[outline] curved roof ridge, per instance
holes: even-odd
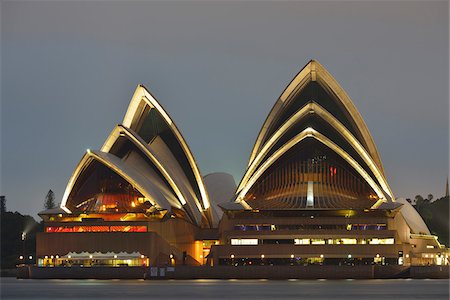
[[[131,100],[123,121],[123,125],[131,129],[138,119],[139,106],[143,100],[144,102],[152,108],[155,108],[161,115],[168,124],[170,129],[175,136],[183,151],[188,162],[189,162],[190,168],[195,178],[198,188],[200,192],[203,209],[207,211],[206,215],[210,225],[217,223],[213,215],[209,209],[210,205],[209,197],[199,169],[194,157],[187,143],[179,130],[168,114],[157,100],[143,84],[139,84]]]
[[[329,124],[337,129],[337,132],[346,140],[362,159],[373,173],[378,182],[382,187],[386,194],[394,201],[394,197],[392,192],[383,173],[379,170],[378,166],[367,151],[347,128],[335,117],[318,103],[313,101],[311,101],[303,106],[283,123],[271,136],[267,138],[260,150],[246,170],[237,190],[239,192],[248,181],[248,180],[257,168],[264,160],[265,156],[275,145],[282,137],[291,128],[305,117],[311,113],[314,113],[318,115]]]
[[[356,129],[360,132],[365,144],[367,145],[367,150],[370,154],[384,176],[384,170],[376,147],[372,137],[362,117],[345,91],[322,65],[315,59],[309,61],[291,81],[284,90],[269,113],[258,135],[251,153],[248,165],[249,166],[257,155],[267,137],[268,130],[272,123],[276,121],[283,109],[306,84],[312,81],[317,81],[325,88],[331,91],[334,96],[333,98],[341,104],[349,114],[351,120],[355,123]]]
[[[276,151],[262,164],[259,167],[251,177],[245,186],[237,195],[235,202],[243,202],[243,205],[250,207],[244,200],[245,195],[256,182],[257,179],[276,161],[285,153],[295,145],[308,137],[312,137],[325,145],[349,163],[362,177],[371,187],[376,193],[380,200],[384,202],[388,201],[385,196],[382,190],[378,185],[360,165],[346,152],[327,137],[311,127],[309,127],[295,136]],[[379,200],[376,204],[377,206],[381,204]],[[373,208],[376,208],[375,204]]]
[[[77,166],[70,179],[65,191],[60,207],[69,212],[71,211],[67,207],[67,202],[70,194],[77,180],[87,166],[94,160],[99,162],[107,167],[131,184],[143,195],[150,200],[151,203],[159,209],[171,211],[171,205],[161,191],[157,188],[139,172],[121,161],[119,158],[112,154],[100,151],[87,150]]]
[[[184,193],[180,190],[184,188],[178,186],[177,182],[167,169],[168,166],[161,162],[157,154],[153,152],[141,137],[135,132],[131,129],[119,124],[113,130],[101,149],[101,151],[106,152],[110,152],[111,148],[115,143],[120,136],[123,135],[135,145],[153,164],[159,171],[173,190],[181,203],[183,207],[187,204],[189,208],[190,212],[188,212],[189,215],[193,213],[197,223],[200,224],[203,213],[201,205],[196,200],[198,199],[193,199],[194,203],[190,203],[183,194]],[[192,211],[194,207],[197,209],[198,213],[195,213]],[[189,194],[186,190],[185,192]]]

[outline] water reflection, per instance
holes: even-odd
[[[1,285],[1,299],[247,299],[297,299],[301,298],[310,299],[388,299],[449,299],[449,280],[418,280],[412,279],[378,280],[300,280],[296,279],[284,280],[216,280],[212,279],[204,280],[170,280],[164,281],[120,280],[21,280],[10,278],[2,278]]]

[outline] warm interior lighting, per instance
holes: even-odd
[[[297,245],[301,245],[310,244],[310,239],[294,239],[294,244]]]
[[[311,244],[314,245],[321,245],[325,244],[325,240],[323,239],[311,239]]]
[[[291,254],[290,258],[291,257],[292,260],[294,258],[294,254]]]
[[[258,239],[231,239],[231,244],[234,245],[258,245]]]
[[[381,238],[383,239],[375,238],[371,238],[373,239],[369,239],[369,244],[394,244],[394,238]]]
[[[132,225],[126,226],[114,225],[110,226],[100,225],[97,226],[93,225],[87,226],[49,226],[45,228],[45,232],[50,233],[54,233],[65,232],[63,233],[72,232],[147,232],[147,226],[139,225]]]
[[[230,255],[231,259],[235,259],[233,258],[235,257],[234,254],[232,254]]]
[[[357,244],[357,239],[351,238],[343,238],[339,239],[332,239],[328,240],[328,243],[331,244]]]
[[[22,260],[23,258],[22,254],[20,257],[19,255],[19,259]]]
[[[265,256],[263,253],[261,256],[262,260]]]
[[[29,259],[31,260],[33,258],[30,254]]]

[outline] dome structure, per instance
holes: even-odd
[[[181,134],[169,116],[157,101],[144,86],[139,85],[132,98],[122,124],[116,126],[106,140],[100,151],[94,151],[88,150],[79,163],[69,181],[62,200],[61,208],[70,213],[134,213],[138,212],[145,213],[157,211],[167,213],[177,212],[195,225],[208,227],[213,226],[218,222],[212,210],[202,177],[190,150]]]
[[[262,127],[251,153],[247,168],[236,192],[235,201],[248,209],[328,209],[351,208],[356,209],[377,208],[381,203],[394,201],[393,195],[385,177],[383,167],[376,146],[364,121],[349,97],[322,65],[312,59],[290,83],[274,105]]]

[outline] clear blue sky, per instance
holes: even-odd
[[[300,69],[312,58],[318,59],[347,91],[364,118],[378,147],[389,182],[396,196],[409,197],[431,193],[438,197],[443,196],[449,165],[449,73],[449,22],[447,1],[389,2],[242,2],[201,2],[51,1],[1,1],[1,194],[6,195],[8,209],[34,215],[42,209],[44,198],[50,188],[60,201],[68,179],[86,148],[98,149],[115,125],[121,122],[136,85],[142,82],[152,91],[174,120],[189,144],[203,175],[217,171],[230,172],[239,182],[261,125],[281,92]]]

